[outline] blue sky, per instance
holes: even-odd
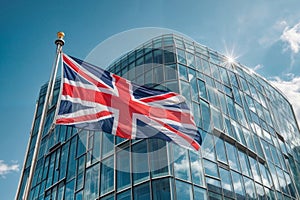
[[[300,117],[300,0],[268,0],[240,1],[236,0],[220,1],[186,1],[172,0],[160,1],[156,0],[148,1],[129,0],[125,1],[108,0],[72,1],[43,1],[31,0],[27,1],[9,0],[2,0],[0,11],[0,92],[0,121],[1,125],[0,140],[0,189],[1,199],[14,199],[27,144],[36,101],[40,86],[48,80],[55,52],[54,40],[56,39],[56,32],[61,30],[66,33],[64,51],[69,54],[84,59],[99,43],[116,34],[130,29],[146,27],[160,27],[176,30],[189,36],[198,42],[225,54],[232,54],[240,63],[244,64],[270,80],[286,94],[294,105],[298,117]]]

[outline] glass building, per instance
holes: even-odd
[[[299,130],[292,107],[284,95],[259,75],[236,62],[232,62],[225,56],[195,42],[179,36],[170,34],[154,38],[122,56],[109,66],[108,70],[141,85],[178,92],[185,96],[193,112],[196,123],[202,136],[203,142],[200,152],[191,151],[158,139],[128,140],[116,137],[108,133],[81,130],[65,126],[57,126],[51,129],[60,83],[56,83],[54,104],[49,108],[44,129],[34,176],[31,186],[30,199],[43,200],[80,199],[123,200],[132,199],[175,200],[196,199],[300,199],[300,153]],[[41,88],[34,116],[33,124],[16,199],[21,200],[29,172],[47,85]]]

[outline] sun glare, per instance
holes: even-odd
[[[225,64],[232,64],[237,62],[237,59],[242,55],[237,55],[236,45],[232,44],[233,45],[229,45],[231,46],[229,49],[229,46],[226,42],[224,39],[223,44],[224,42],[225,53],[226,57],[224,65]]]
[[[230,63],[234,63],[235,61],[235,59],[231,57],[227,57],[227,62]]]

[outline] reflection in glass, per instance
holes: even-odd
[[[194,186],[194,199],[197,200],[206,200],[207,198],[206,190],[205,189]]]
[[[258,166],[258,164],[257,160],[253,159],[255,158],[249,157],[250,164],[254,180],[260,183],[261,183],[261,178]]]
[[[190,151],[189,153],[190,157],[191,169],[192,177],[192,181],[194,184],[203,185],[203,178],[204,180],[203,169],[201,163],[200,156],[196,153],[194,151]]]
[[[114,144],[113,140],[114,142],[114,136],[111,134],[110,134],[103,132],[102,137],[102,158],[106,157],[105,156],[113,151]]]
[[[153,200],[158,200],[171,199],[171,196],[170,183],[169,179],[157,179],[159,180],[152,181],[152,194]]]
[[[220,173],[221,183],[223,190],[224,194],[226,194],[228,196],[232,196],[231,192],[233,191],[232,185],[232,181],[230,176],[230,172],[228,170],[221,168],[219,168]]]
[[[99,168],[99,163],[91,167],[86,170],[86,175],[84,189],[84,194],[86,199],[95,199],[99,194],[99,172],[100,166]]]
[[[190,181],[191,179],[189,162],[187,149],[181,147],[177,145],[173,145],[172,147],[173,147],[174,165],[174,172],[175,176],[181,179],[187,180]]]
[[[116,159],[117,163],[117,167],[116,171],[117,175],[117,189],[120,190],[130,185],[131,182],[130,177],[130,157],[129,148],[125,148],[127,149],[121,149],[121,150],[117,152],[117,157]]]
[[[134,200],[148,200],[148,199],[150,200],[150,193],[149,182],[147,182],[145,183],[135,187],[134,188],[133,190]]]
[[[203,143],[201,147],[203,156],[204,157],[211,160],[215,161],[216,159],[215,151],[214,150],[214,145],[215,147],[213,137],[211,134],[207,133],[204,133],[202,134],[203,138]]]
[[[205,174],[211,176],[219,178],[217,177],[219,177],[218,174],[218,169],[217,164],[205,159],[203,159],[204,168],[205,172]]]
[[[114,157],[112,156],[102,161],[101,166],[101,182],[100,187],[101,185],[101,190],[100,194],[102,195],[112,190],[113,190],[114,186]]]
[[[233,171],[231,171],[233,183],[234,189],[236,194],[244,196],[243,195],[245,194],[242,180],[242,176],[239,174]]]
[[[133,179],[134,183],[136,183],[146,179],[149,178],[148,159],[147,148],[147,144],[146,140],[142,140],[142,141],[137,143],[132,146],[132,167]]]
[[[253,200],[257,198],[257,196],[255,192],[255,189],[253,180],[250,179],[246,177],[243,177],[244,179],[246,194],[246,195],[248,198],[249,199],[253,199]]]
[[[192,199],[192,188],[190,184],[177,180],[176,181],[176,195],[178,200],[180,199],[181,200],[187,200]]]
[[[222,162],[227,163],[226,153],[224,145],[224,143],[223,139],[217,138],[219,137],[213,137],[215,138],[216,150],[218,160]]]
[[[221,191],[221,182],[218,180],[213,178],[207,177],[206,176],[206,181],[208,190],[213,191],[219,193],[221,193],[222,189]]]
[[[240,171],[240,167],[239,163],[237,159],[237,155],[236,148],[232,145],[227,142],[225,142],[226,149],[227,151],[228,161],[229,163],[229,167],[238,171]]]
[[[186,64],[186,62],[185,51],[181,50],[182,49],[177,49],[177,60],[179,63]]]
[[[151,172],[151,176],[154,177],[165,175],[167,175],[169,172],[169,168],[168,157],[167,153],[166,142],[162,140],[158,139],[149,139],[149,147],[150,157],[149,155],[150,160]]]
[[[131,189],[127,190],[118,194],[117,193],[116,199],[119,200],[131,200],[131,190],[129,190]]]

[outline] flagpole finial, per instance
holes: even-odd
[[[58,32],[57,35],[58,38],[55,42],[56,46],[57,45],[63,46],[64,44],[65,43],[63,39],[65,35],[64,32]]]

